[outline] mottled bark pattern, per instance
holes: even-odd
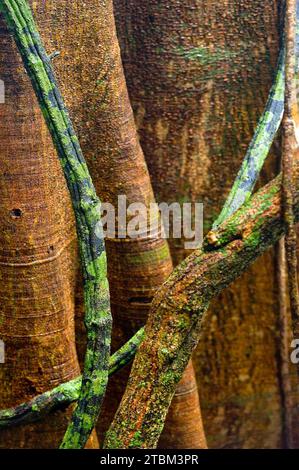
[[[129,203],[142,202],[147,206],[154,201],[153,193],[146,164],[137,137],[133,115],[130,105],[121,65],[119,48],[116,37],[111,1],[82,3],[76,1],[76,7],[68,2],[47,1],[47,4],[35,5],[35,11],[42,35],[49,53],[59,49],[61,55],[54,59],[55,66],[64,97],[69,108],[98,193],[102,200],[117,205],[117,196],[125,194]],[[113,350],[117,349],[129,339],[140,326],[144,325],[154,293],[172,271],[172,266],[167,243],[159,238],[151,239],[145,234],[138,240],[107,240],[108,267],[113,318]],[[128,367],[111,379],[103,415],[99,423],[99,436],[105,431],[115,412],[123,392],[129,370]],[[200,415],[198,396],[193,377],[192,387],[187,395],[191,407],[190,414]],[[192,447],[198,447],[205,441],[200,420],[195,420]],[[82,350],[80,318],[80,313],[78,317],[79,341]],[[80,310],[80,293],[78,294],[78,310]],[[187,375],[190,379],[190,370]]]
[[[202,323],[211,299],[217,295],[243,272],[247,270],[249,265],[266,250],[282,237],[287,229],[282,214],[281,175],[262,189],[246,204],[219,228],[213,242],[207,237],[201,249],[196,250],[173,273],[155,296],[145,331],[145,338],[138,351],[132,369],[131,376],[120,406],[106,437],[105,444],[106,448],[151,448],[155,446],[161,433],[168,406],[175,391],[175,386],[182,374],[200,337]],[[294,207],[295,221],[299,221],[299,193],[297,192]],[[297,174],[296,187],[298,187],[299,179]]]
[[[281,1],[242,0],[238,1],[192,0],[181,2],[174,0],[153,1],[137,0],[114,0],[116,19],[129,92],[145,155],[158,201],[204,201],[205,230],[209,227],[218,214],[233,182],[264,106],[271,86],[278,56],[279,38],[278,29]],[[278,380],[277,347],[277,326],[278,304],[273,255],[269,252],[250,268],[246,274],[212,303],[195,357],[204,419],[209,447],[276,447],[282,445],[280,384]],[[172,241],[171,249],[175,262],[186,256],[181,242]],[[275,166],[271,157],[263,176],[263,182],[271,175]]]
[[[197,386],[194,368],[191,360],[190,360],[181,381],[177,386],[168,412],[163,431],[158,444],[158,448],[165,449],[187,449],[205,449],[207,446],[206,438],[201,426],[202,419]]]
[[[25,72],[17,50],[1,16],[0,23],[1,46],[0,53],[0,75],[5,84],[5,104],[0,104],[0,135],[1,147],[0,152],[1,166],[0,181],[1,189],[0,282],[1,310],[0,335],[4,341],[6,352],[5,364],[0,366],[0,407],[4,408],[15,405],[78,375],[79,371],[74,338],[74,300],[75,278],[78,267],[76,238],[73,213],[68,193],[57,157],[29,80]],[[20,427],[14,430],[3,430],[0,434],[0,446],[4,448],[17,447],[58,447],[66,427],[70,412],[56,412],[52,419],[35,425]]]

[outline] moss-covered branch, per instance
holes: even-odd
[[[155,297],[147,325],[145,339],[140,347],[133,365],[130,381],[114,420],[107,434],[105,448],[150,448],[155,447],[163,427],[165,416],[176,386],[198,341],[203,318],[211,299],[245,271],[252,262],[283,235],[285,226],[281,212],[281,177],[278,177],[253,196],[251,200],[246,204],[221,226],[216,233],[208,234],[202,249],[195,252],[183,263],[174,272]],[[297,221],[299,214],[298,191],[294,211]]]

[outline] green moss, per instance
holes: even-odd
[[[142,435],[141,431],[137,431],[133,436],[131,441],[130,444],[130,448],[142,448],[143,441],[142,439]]]
[[[223,48],[217,48],[211,52],[207,47],[197,47],[188,49],[178,48],[177,52],[184,58],[190,60],[194,60],[198,61],[201,65],[206,66],[212,66],[210,65],[218,66],[219,62],[228,60],[239,55],[241,51],[234,51]]]
[[[180,375],[176,372],[170,369],[164,374],[163,375],[161,381],[162,384],[167,387],[172,385],[178,382],[176,381],[180,379]]]
[[[168,245],[164,243],[148,251],[132,254],[126,253],[125,258],[127,261],[128,265],[133,265],[137,266],[140,265],[155,264],[159,261],[163,261],[169,259],[170,255]]]
[[[117,434],[114,430],[110,430],[106,433],[105,442],[109,443],[108,444],[110,449],[119,449],[123,448],[123,444],[122,442],[119,438]]]

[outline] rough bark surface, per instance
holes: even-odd
[[[206,438],[201,426],[202,419],[197,386],[194,368],[191,359],[179,384],[178,384],[169,409],[162,434],[159,441],[158,448],[165,449],[205,449],[207,446]]]
[[[282,212],[281,175],[264,187],[246,204],[221,226],[211,241],[208,235],[202,248],[197,250],[191,255],[177,268],[155,296],[145,331],[145,338],[136,355],[128,385],[120,406],[106,437],[105,446],[109,448],[150,448],[155,447],[163,427],[168,405],[175,391],[175,386],[182,374],[192,353],[198,342],[203,320],[208,308],[210,300],[226,287],[243,272],[247,270],[248,266],[268,248],[280,239],[287,229]],[[299,218],[299,201],[297,192],[295,196],[294,215],[296,222]],[[296,188],[299,181],[297,173]]]
[[[120,53],[116,35],[111,1],[92,1],[85,5],[81,2],[47,1],[47,3],[34,6],[41,32],[49,53],[57,50],[61,52],[54,62],[62,92],[75,123],[84,154],[87,160],[94,183],[101,200],[117,206],[117,195],[126,195],[128,203],[144,203],[148,208],[154,197],[148,171],[138,139],[132,111],[129,101],[120,58]],[[155,292],[172,271],[172,264],[167,243],[158,235],[151,240],[146,232],[137,240],[107,240],[108,270],[113,318],[113,350],[117,349],[123,344],[144,324]],[[200,447],[205,442],[201,422],[198,396],[193,369],[187,371],[181,390],[179,384],[178,393],[181,397],[181,391],[185,390],[186,406],[190,406],[189,415],[199,417],[194,422],[193,434],[190,434],[190,420],[185,442],[180,442],[180,446]],[[98,430],[100,438],[107,428],[118,406],[128,375],[129,367],[111,379],[103,414],[99,423]],[[83,350],[80,298],[80,287],[78,294],[78,328],[79,348]],[[177,404],[169,411],[176,414]],[[178,398],[177,402],[182,404],[182,398]],[[175,440],[171,445],[176,446]]]
[[[0,178],[1,194],[0,211],[1,215],[0,246],[0,285],[1,307],[0,338],[5,342],[5,364],[0,364],[0,408],[13,406],[78,375],[79,371],[74,339],[74,303],[75,281],[78,268],[76,235],[72,207],[60,165],[29,80],[25,72],[17,50],[1,15],[0,22],[0,75],[5,85],[5,104],[0,104],[0,139],[1,143],[0,154],[1,163]],[[70,412],[65,410],[54,414],[51,420],[46,420],[38,424],[19,427],[13,430],[1,430],[0,448],[25,447],[54,448],[58,446],[66,428]]]
[[[127,83],[143,148],[158,201],[195,201],[204,203],[205,230],[209,227],[218,214],[232,184],[267,98],[271,86],[278,55],[279,39],[278,27],[281,2],[250,0],[217,2],[213,0],[164,1],[114,0],[116,19]],[[213,302],[203,327],[200,344],[195,354],[196,369],[200,392],[202,411],[209,447],[276,447],[283,444],[281,422],[281,392],[278,378],[277,345],[277,327],[278,303],[273,254],[269,252],[264,255],[231,287],[225,291]],[[175,263],[186,255],[181,242],[174,240],[170,245]],[[275,148],[263,174],[263,182],[273,173],[277,152]]]

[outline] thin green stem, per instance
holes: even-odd
[[[250,197],[253,191],[261,170],[278,130],[282,120],[284,107],[285,61],[285,49],[284,46],[280,52],[275,79],[268,98],[263,115],[261,117],[256,129],[253,137],[228,197],[219,216],[213,224],[213,231],[231,215],[243,205]]]
[[[48,391],[34,398],[30,401],[19,405],[16,407],[0,411],[0,429],[38,421],[51,412],[66,406],[78,400],[82,383],[82,375],[70,381],[62,384],[49,391]],[[140,344],[144,338],[144,328],[142,328],[121,348],[111,356],[109,363],[109,376],[114,374],[132,360]]]

